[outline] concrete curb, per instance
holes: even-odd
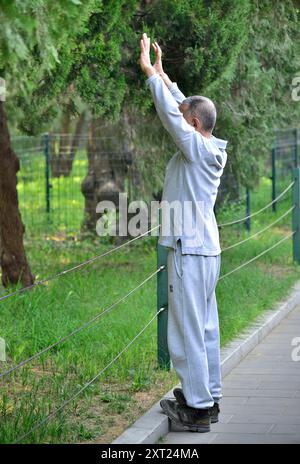
[[[258,317],[240,337],[232,341],[221,350],[222,377],[224,377],[251,351],[257,346],[266,335],[300,303],[300,280],[293,287],[286,299],[282,300],[275,305],[273,309],[265,311],[262,315]],[[169,420],[167,416],[161,412],[160,399],[156,404],[113,441],[112,444],[155,444],[158,440],[169,432]],[[173,398],[173,388],[163,398]]]

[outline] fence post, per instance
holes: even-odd
[[[293,260],[300,264],[300,168],[294,168],[292,172],[293,174],[292,179],[293,177],[294,182],[292,194],[293,204],[296,207],[292,211],[292,229],[294,233],[293,238]]]
[[[166,247],[157,244],[157,262],[158,270],[161,266],[165,266],[163,270],[157,274],[157,312],[164,306],[165,310],[158,314],[157,326],[157,356],[158,366],[162,369],[170,370],[170,358],[167,341],[168,306],[168,286],[167,263],[167,259],[168,251]],[[159,209],[159,223],[161,226],[161,209]]]
[[[246,216],[248,216],[250,215],[250,190],[247,186],[246,188]],[[245,226],[247,231],[250,232],[251,228],[251,221],[250,217],[248,217],[245,221]]]
[[[6,361],[5,346],[5,341],[4,339],[0,337],[0,361],[4,362]]]
[[[294,146],[294,167],[298,167],[298,131],[296,127],[294,130],[295,145]]]
[[[51,188],[49,180],[50,176],[50,172],[49,153],[49,134],[47,133],[48,134],[44,134],[44,144],[45,164],[45,171],[46,191],[46,211],[49,215],[50,211],[50,188]]]
[[[272,201],[274,201],[276,197],[276,149],[274,146],[272,149]],[[273,212],[276,212],[277,206],[275,201],[273,204],[272,202],[272,208]]]

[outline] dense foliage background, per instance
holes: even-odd
[[[228,141],[228,159],[218,195],[217,215],[218,225],[239,219],[233,227],[221,227],[222,279],[217,288],[222,346],[242,332],[256,317],[286,295],[300,275],[291,243],[291,228],[297,229],[296,220],[291,221],[292,197],[290,189],[274,209],[265,205],[289,184],[299,142],[297,136],[287,151],[278,152],[277,175],[270,179],[270,157],[275,129],[299,127],[300,103],[292,100],[292,81],[300,72],[299,0],[257,0],[0,0],[0,77],[6,80],[6,101],[0,101],[0,196],[1,338],[5,339],[7,359],[1,366],[0,373],[53,344],[51,349],[1,380],[0,403],[0,443],[12,443],[40,423],[34,433],[25,437],[28,443],[75,443],[93,441],[109,443],[175,384],[175,374],[157,369],[157,328],[153,323],[137,342],[112,366],[111,361],[155,315],[157,304],[157,285],[157,237],[144,236],[132,242],[125,236],[120,239],[125,246],[119,248],[113,237],[100,237],[95,235],[96,204],[103,199],[114,200],[120,192],[130,191],[130,199],[147,200],[160,198],[167,161],[177,149],[156,115],[151,95],[139,65],[139,41],[144,31],[162,46],[164,69],[186,96],[197,94],[207,95],[215,101],[219,113],[215,135]],[[66,408],[58,409],[64,401],[98,374],[106,366],[110,366],[102,377]],[[87,329],[63,342],[55,343],[79,327]],[[238,198],[245,186],[256,187],[247,198]],[[98,324],[86,325],[90,319],[105,313]],[[52,410],[60,412],[50,420],[43,422]],[[251,220],[242,220],[248,212],[251,202]],[[224,192],[232,197],[228,202]]]
[[[144,85],[144,77],[137,62],[139,51],[139,38],[144,30],[162,45],[165,70],[186,95],[204,94],[215,100],[220,113],[215,134],[228,140],[229,161],[228,168],[243,182],[253,183],[257,179],[259,162],[267,152],[275,127],[295,126],[299,118],[300,106],[291,100],[291,81],[300,69],[299,9],[294,1],[261,0],[257,2],[246,0],[236,2],[229,0],[195,2],[191,0],[115,1],[86,1],[62,1],[59,8],[48,1],[1,2],[1,66],[6,72],[10,126],[18,126],[29,133],[37,133],[49,129],[55,116],[63,110],[66,104],[74,116],[81,101],[88,107],[92,114],[117,119],[125,106],[130,108],[134,115],[133,122],[138,129],[142,114],[154,113],[151,97]],[[140,163],[142,168],[147,160],[147,170],[162,169],[165,163],[156,163],[163,153],[158,149]],[[152,146],[157,144],[157,132],[153,126]],[[150,177],[160,183],[162,178],[156,174]]]

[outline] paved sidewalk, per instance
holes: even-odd
[[[292,345],[292,339],[298,336],[298,347],[300,340],[300,304],[274,328],[223,380],[223,397],[220,404],[221,412],[219,419],[219,423],[211,425],[211,433],[196,433],[182,431],[172,423],[170,432],[158,442],[164,444],[239,443],[300,443],[300,361],[293,361],[291,351],[295,350],[297,356],[300,357],[300,349]]]

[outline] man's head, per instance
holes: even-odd
[[[182,101],[179,108],[187,122],[193,126],[199,132],[205,135],[211,135],[215,125],[216,121],[217,114],[215,106],[213,102],[209,98],[202,96],[195,95],[197,96],[191,96]]]

